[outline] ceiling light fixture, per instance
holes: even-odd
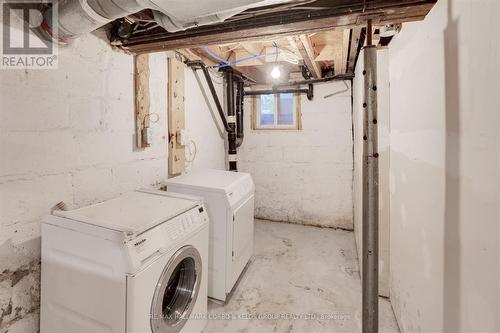
[[[274,79],[276,79],[280,78],[281,74],[281,72],[279,66],[274,66],[271,72],[271,77]]]

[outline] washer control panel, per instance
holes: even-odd
[[[125,242],[131,266],[131,270],[134,271],[165,253],[169,251],[180,242],[191,234],[201,228],[208,223],[208,215],[204,205],[198,205],[190,210],[171,219]]]

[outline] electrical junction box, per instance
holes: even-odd
[[[186,146],[189,144],[190,140],[190,138],[189,133],[187,129],[184,128],[182,129],[176,133],[177,139],[177,144],[181,145],[182,146]]]
[[[142,142],[143,146],[149,147],[152,143],[152,130],[148,127],[146,127],[142,129]]]

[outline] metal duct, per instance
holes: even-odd
[[[149,8],[158,9],[153,11],[154,17],[158,24],[170,32],[182,31],[191,28],[223,22],[229,18],[246,10],[252,8],[266,6],[295,1],[296,0],[201,0],[148,0],[156,6]]]
[[[155,20],[169,32],[173,32],[199,26],[221,22],[247,9],[287,2],[291,0],[206,0],[202,1],[196,0],[59,0],[52,6],[57,6],[58,16],[53,16],[53,7],[48,9],[44,14],[43,31],[54,40],[64,43],[68,40],[93,31],[116,19],[133,14],[145,9],[153,10]],[[57,17],[57,22],[53,22],[53,17]]]
[[[71,39],[91,32],[114,20],[134,13],[144,9],[134,0],[60,0],[52,6],[57,6],[57,15],[53,15],[54,7],[48,9],[44,14],[44,21],[41,26],[45,33],[58,42],[64,43]],[[57,22],[52,21],[53,17],[57,18]]]

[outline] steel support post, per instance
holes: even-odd
[[[367,45],[364,49],[364,94],[363,115],[363,170],[362,174],[363,184],[363,191],[362,204],[363,208],[362,221],[362,333],[378,333],[378,237],[378,213],[379,209],[378,186],[379,179],[378,160],[377,99],[377,51],[375,46],[371,45],[372,22],[368,22],[367,33]]]

